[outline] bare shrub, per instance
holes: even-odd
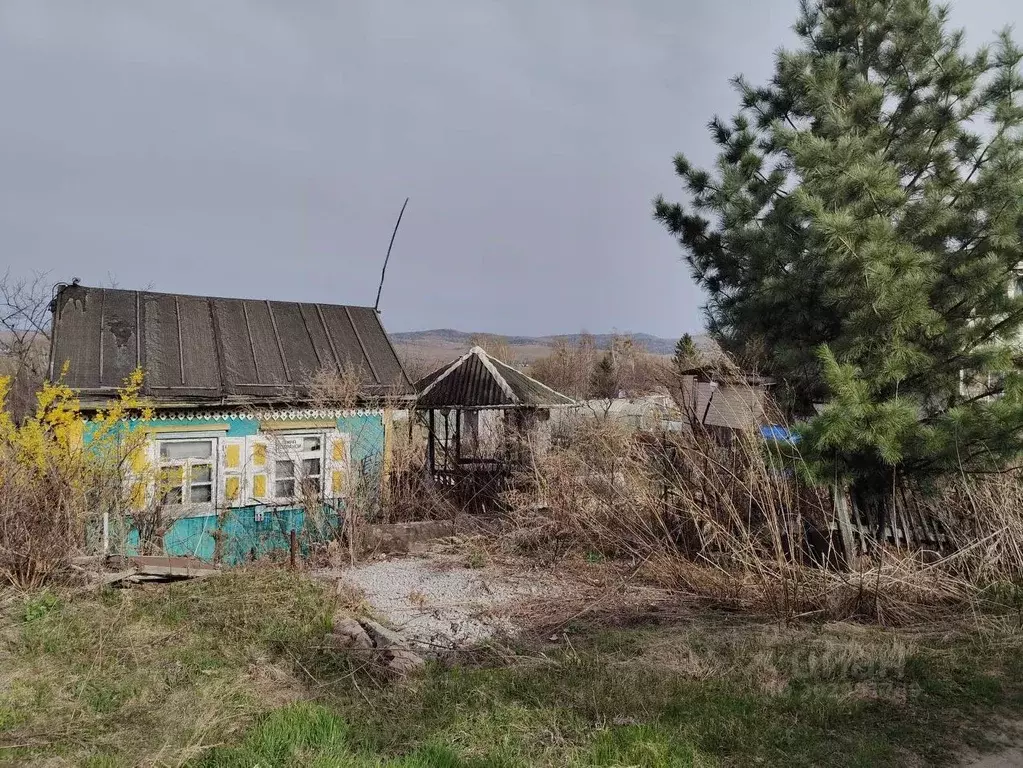
[[[406,345],[396,348],[402,366],[413,384],[422,379],[435,370],[442,364],[449,362],[446,358],[439,358],[435,355],[429,355],[414,347]]]
[[[393,523],[430,519],[447,519],[454,515],[453,509],[430,483],[425,482],[424,468],[426,448],[425,436],[420,428],[408,429],[410,418],[415,428],[414,412],[409,410],[409,403],[399,398],[383,396],[374,401],[374,405],[381,408],[385,429],[390,429],[389,456],[365,456],[347,475],[341,528],[337,533],[353,558],[356,529],[361,521]],[[315,407],[351,410],[362,404],[365,377],[360,366],[349,364],[337,369],[322,369],[311,376],[309,382],[310,399]],[[323,509],[322,493],[306,486],[309,492],[303,495],[302,505],[307,511]],[[354,441],[361,442],[363,435],[352,435]],[[406,418],[397,421],[398,413]],[[314,511],[313,518],[323,517]]]
[[[556,340],[549,355],[532,363],[528,371],[529,375],[558,391],[578,399],[612,398],[621,393],[633,397],[664,391],[670,365],[666,359],[648,353],[628,335],[613,335],[608,350],[599,352],[592,336],[583,333],[573,346],[563,339]]]
[[[7,399],[7,407],[17,421],[30,414],[35,405],[35,394],[47,375],[49,331],[49,306],[51,291],[51,281],[46,273],[37,272],[28,277],[17,278],[8,271],[0,279],[0,376],[12,377]]]
[[[404,419],[397,421],[391,416],[394,425],[391,446],[391,455],[388,471],[386,491],[382,499],[377,520],[383,523],[392,523],[448,519],[455,518],[457,511],[450,501],[434,483],[429,481],[425,472],[427,443],[426,434],[414,410],[402,411]]]
[[[507,340],[503,337],[490,334],[474,334],[470,340],[471,345],[481,347],[490,356],[499,360],[510,364],[513,363],[512,356],[512,350]]]
[[[558,391],[576,398],[588,398],[591,380],[598,355],[593,337],[588,334],[581,334],[575,345],[570,345],[565,339],[556,339],[549,355],[532,363],[528,370],[529,375]]]
[[[354,409],[359,403],[364,386],[364,375],[362,367],[353,363],[349,363],[339,368],[322,368],[314,372],[308,381],[309,397],[314,407],[323,408],[336,408],[346,410]]]

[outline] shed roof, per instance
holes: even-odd
[[[109,398],[137,366],[145,370],[143,393],[160,403],[188,404],[303,401],[307,396],[310,376],[320,369],[350,370],[353,366],[361,372],[365,396],[411,395],[411,386],[374,308],[321,304],[196,296],[69,285],[61,288],[53,303],[54,320],[51,347],[51,375],[65,368],[64,381],[79,392],[84,404]]]
[[[728,383],[714,384],[695,380],[692,384],[694,390],[692,394],[695,414],[705,425],[738,430],[747,430],[767,423],[765,408],[765,391],[759,387],[741,384],[737,385]]]
[[[478,345],[452,363],[441,367],[416,383],[418,393],[417,408],[422,410],[444,408],[476,408],[480,409],[519,408],[545,408],[576,405],[575,401],[504,363],[491,357]]]

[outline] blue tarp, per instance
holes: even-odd
[[[760,431],[762,436],[766,440],[771,440],[780,442],[797,443],[799,439],[798,435],[794,434],[788,429],[784,427],[775,425],[761,427]]]

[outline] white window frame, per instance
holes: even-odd
[[[305,461],[319,459],[319,487],[318,496],[321,500],[329,498],[327,491],[330,479],[327,471],[329,442],[334,431],[328,430],[297,430],[276,432],[269,438],[270,454],[268,462],[268,486],[267,490],[269,499],[274,505],[293,505],[301,502],[304,497],[299,491],[299,484],[305,479],[302,470]],[[294,440],[303,441],[314,438],[319,440],[319,448],[314,450],[296,449],[283,445],[285,440]],[[293,467],[293,475],[289,477],[278,477],[278,462],[291,462]],[[293,480],[294,484],[292,495],[278,494],[277,483]]]
[[[162,505],[164,511],[177,517],[195,517],[205,515],[215,515],[220,475],[220,455],[219,436],[201,433],[167,433],[156,435],[153,441],[153,457],[156,470],[156,502]],[[172,443],[195,442],[201,441],[210,443],[210,456],[204,459],[190,458],[164,460],[162,446]],[[163,492],[160,486],[163,481],[162,473],[165,468],[182,466],[181,504],[164,504],[161,497]],[[190,501],[192,484],[191,467],[210,465],[210,480],[196,485],[210,485],[210,500],[206,502],[194,502]]]

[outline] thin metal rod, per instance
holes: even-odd
[[[406,197],[398,217],[392,234],[383,265],[379,287],[374,306],[374,311],[379,311],[379,307],[382,289],[384,282],[386,270],[390,255],[398,228],[400,224],[404,211],[409,201],[409,197]]]

